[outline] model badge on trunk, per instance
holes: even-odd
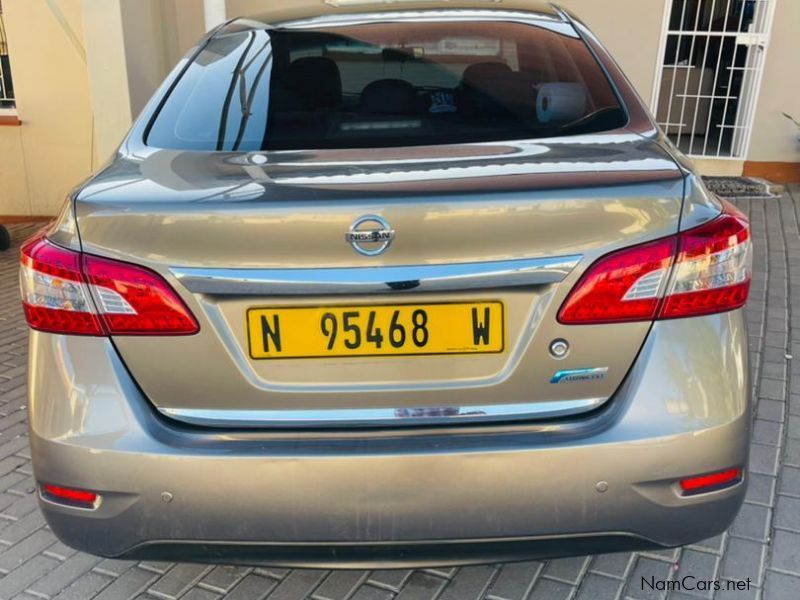
[[[600,367],[598,368],[588,368],[558,371],[551,378],[550,383],[554,384],[559,383],[600,380],[605,378],[608,371],[608,367]]]
[[[386,220],[376,215],[365,215],[357,219],[350,227],[345,237],[355,250],[364,256],[376,256],[386,251],[394,239],[395,233]]]

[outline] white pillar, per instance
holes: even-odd
[[[204,6],[204,14],[206,31],[209,31],[227,20],[226,13],[226,0],[203,0]]]

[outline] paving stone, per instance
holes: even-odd
[[[225,596],[226,600],[261,600],[267,596],[278,584],[277,580],[254,574],[249,574],[242,579],[232,590],[230,593]]]
[[[711,538],[693,544],[692,546],[700,549],[707,550],[717,553],[721,553],[726,539],[726,534],[723,533]]]
[[[57,560],[43,555],[37,555],[5,575],[0,581],[0,598],[10,598],[15,595],[24,590],[39,578],[45,575],[59,564]]]
[[[438,600],[477,600],[483,596],[491,581],[496,572],[496,568],[492,566],[476,566],[472,567],[464,567],[459,570],[445,589]]]
[[[788,406],[788,410],[790,415],[796,415],[800,416],[800,394],[791,394],[789,398]],[[798,387],[792,388],[800,392],[800,383],[798,383]]]
[[[759,600],[761,597],[760,592],[760,588],[751,583],[744,581],[721,580],[721,589],[715,593],[715,600]]]
[[[0,540],[8,544],[16,544],[38,529],[42,528],[45,524],[44,518],[38,510],[30,513],[21,519],[6,524],[0,531]]]
[[[271,567],[261,567],[254,569],[257,574],[263,575],[277,579],[281,580],[287,576],[291,571],[290,569]]]
[[[794,415],[790,414],[787,420],[787,436],[792,439],[800,439],[800,415]]]
[[[776,530],[773,537],[772,544],[772,554],[770,560],[770,566],[783,571],[787,571],[800,576],[800,533],[786,531],[780,530]],[[798,588],[798,597],[800,597],[800,588]]]
[[[722,565],[721,576],[726,579],[737,580],[745,580],[749,578],[758,586],[762,573],[762,562],[765,549],[764,545],[758,542],[740,538],[730,537]]]
[[[72,556],[35,582],[30,587],[31,591],[49,597],[55,596],[70,585],[77,579],[91,570],[97,563],[100,559],[96,557],[81,553],[77,553]]]
[[[777,475],[779,448],[775,446],[770,446],[756,443],[752,443],[750,455],[750,470],[756,473],[771,475]]]
[[[96,597],[97,600],[118,600],[130,598],[145,590],[151,582],[157,579],[158,575],[146,570],[135,568],[131,568],[117,578]]]
[[[295,600],[298,598],[304,598],[314,590],[326,576],[327,572],[319,570],[293,570],[282,580],[274,591],[270,594],[270,600]]]
[[[783,362],[765,362],[762,366],[762,375],[767,378],[783,381],[786,376],[786,364]]]
[[[341,570],[337,571],[332,571],[315,591],[313,598],[321,600],[343,600],[351,595],[354,591],[367,577],[367,572],[361,571],[352,571]],[[404,576],[394,587],[398,590],[404,580],[410,573],[406,571],[397,571]],[[369,580],[374,581],[373,576]],[[385,573],[392,573],[392,571],[388,571]]]
[[[758,401],[757,410],[757,415],[759,419],[767,420],[780,423],[784,422],[784,416],[785,406],[783,401],[774,400],[762,398]]]
[[[60,560],[65,560],[75,554],[76,550],[67,546],[59,541],[57,541],[47,548],[45,552],[46,555],[56,558]]]
[[[800,498],[779,495],[776,503],[775,514],[775,526],[778,527],[800,531]]]
[[[713,554],[691,549],[687,549],[682,552],[678,569],[674,574],[675,579],[679,581],[685,581],[687,587],[693,588],[685,591],[692,595],[708,598],[713,597],[713,589],[704,590],[696,588],[703,586],[697,584],[699,582],[715,580],[719,563],[719,557]]]
[[[370,573],[368,579],[369,583],[378,587],[384,587],[395,591],[399,590],[412,572],[408,570],[377,570]],[[366,575],[362,573],[361,576]],[[351,571],[350,573],[355,573]]]
[[[590,565],[590,571],[621,578],[625,576],[635,556],[631,553],[613,553],[611,554],[603,554],[594,556]]]
[[[800,467],[800,440],[796,439],[788,439],[786,442],[786,446],[783,464],[798,467]]]
[[[770,379],[765,378],[761,380],[759,387],[759,397],[768,399],[783,400],[785,396],[784,382],[780,380]]]
[[[56,596],[54,600],[87,600],[95,597],[95,595],[110,584],[114,579],[107,575],[93,571],[83,575],[76,580]]]
[[[626,597],[647,600],[666,597],[666,584],[672,573],[672,566],[668,563],[640,556],[629,578],[624,593]]]
[[[623,584],[620,580],[593,573],[590,573],[585,577],[576,597],[577,600],[614,600],[616,599]]]
[[[206,589],[196,587],[189,590],[185,595],[181,596],[181,600],[219,600],[221,596],[213,592]]]
[[[744,503],[730,530],[733,535],[766,542],[768,533],[771,514],[771,509],[761,506]]]
[[[503,565],[500,571],[495,578],[489,590],[489,596],[493,598],[498,598],[504,600],[523,600],[527,595],[531,588],[536,577],[543,567],[543,563],[539,562],[521,562]]]
[[[212,568],[205,565],[191,564],[178,564],[161,577],[148,589],[148,593],[156,597],[171,600],[177,598],[195,583],[201,579]]]
[[[541,577],[538,579],[534,587],[530,596],[530,600],[565,600],[570,597],[574,589],[571,585],[558,581]]]
[[[430,600],[437,597],[442,589],[449,583],[449,579],[444,579],[423,571],[414,571],[404,587],[395,598],[395,600]]]
[[[551,578],[561,580],[573,584],[577,582],[583,572],[586,568],[588,561],[587,557],[570,557],[549,561],[543,571],[543,575]]]
[[[771,420],[767,420],[762,413],[761,405],[760,404],[758,413],[761,418],[757,418],[754,422],[753,427],[753,441],[763,444],[778,446],[781,444],[783,436],[783,427],[782,423]]]
[[[800,588],[800,577],[796,577],[786,574],[768,571],[766,575],[766,579],[764,587],[764,600],[797,600]]]
[[[0,572],[6,573],[18,567],[53,544],[55,537],[48,529],[39,529],[31,535],[0,554]]]
[[[764,505],[771,505],[774,500],[775,487],[776,479],[771,476],[753,473],[748,474],[748,486],[745,500],[752,503],[756,503]]]
[[[359,588],[350,600],[390,600],[393,598],[394,594],[390,591],[368,585],[364,585]]]
[[[200,583],[204,586],[219,593],[226,593],[237,583],[249,573],[252,569],[244,567],[230,566],[216,566],[203,577]]]
[[[796,496],[800,496],[800,468],[792,467],[783,467],[781,470],[781,474],[779,490],[781,494]]]
[[[174,563],[158,561],[142,561],[138,563],[139,567],[162,575],[166,572],[173,567]]]
[[[120,576],[136,565],[135,561],[111,559],[104,559],[95,567],[95,571],[112,576]]]

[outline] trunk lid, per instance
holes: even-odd
[[[144,265],[161,273],[184,298],[202,325],[200,333],[187,337],[116,337],[113,341],[135,380],[156,408],[175,418],[203,424],[245,426],[425,423],[460,417],[467,420],[549,417],[589,410],[605,402],[621,383],[649,331],[649,322],[564,327],[555,320],[558,308],[587,266],[609,251],[678,232],[683,193],[682,174],[659,144],[628,134],[606,134],[541,141],[390,149],[224,153],[148,150],[143,156],[119,158],[82,189],[75,204],[83,251]],[[309,307],[342,307],[363,307],[362,320],[375,306],[437,305],[466,304],[464,315],[491,302],[501,307],[504,325],[501,349],[487,353],[364,356],[342,355],[307,358],[251,359],[253,340],[248,338],[248,310]],[[381,217],[396,233],[390,247],[377,257],[360,255],[344,237],[351,225],[364,215]],[[558,361],[548,352],[552,340],[567,340],[568,355]],[[592,377],[569,375],[592,368]]]

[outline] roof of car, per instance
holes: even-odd
[[[544,17],[561,19],[561,15],[553,5],[542,0],[287,0],[283,2],[277,2],[267,11],[254,15],[249,19],[265,23],[274,24],[317,17],[353,14],[394,12],[399,11],[468,10],[522,11],[540,15]]]

